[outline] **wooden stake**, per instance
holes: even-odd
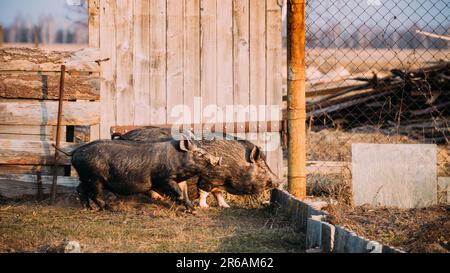
[[[288,158],[288,184],[289,192],[298,198],[302,199],[306,199],[306,95],[305,91],[306,71],[305,53],[306,45],[306,0],[288,0],[288,7],[287,22],[288,26],[288,137],[288,149],[289,153]]]
[[[64,84],[66,68],[65,65],[62,65],[61,68],[60,85],[59,96],[58,117],[57,122],[56,145],[55,144],[56,148],[60,148],[61,136],[61,125],[63,108],[64,92]],[[52,189],[52,193],[51,200],[52,204],[56,202],[57,180],[58,155],[59,153],[57,149],[55,149],[54,164]]]
[[[39,47],[39,43],[38,30],[36,26],[34,29],[33,38],[34,36],[34,47],[37,48]]]
[[[0,25],[0,48],[4,47],[3,46],[4,40],[4,32],[3,27],[4,26]]]

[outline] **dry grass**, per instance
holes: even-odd
[[[211,208],[207,210],[199,210],[198,215],[192,215],[175,208],[170,208],[136,199],[121,200],[114,212],[90,212],[81,210],[73,196],[60,198],[56,205],[51,206],[46,203],[38,203],[30,201],[16,203],[4,202],[0,204],[0,252],[43,252],[55,249],[62,240],[66,239],[79,241],[83,252],[146,252],[150,253],[211,252],[302,252],[304,235],[296,232],[288,220],[282,215],[274,214],[270,208],[261,206],[257,208],[236,208],[236,203],[231,200],[232,209]]]
[[[431,252],[450,253],[450,206],[439,206],[417,209],[374,208],[369,206],[364,206],[355,208],[339,205],[341,206],[330,206],[324,210],[329,211],[328,221],[334,224],[346,227],[361,236],[411,252]]]
[[[420,144],[419,142],[408,137],[395,134],[391,135],[384,134],[376,129],[368,127],[352,131],[326,130],[322,130],[318,132],[309,132],[307,136],[307,161],[338,161],[351,162],[352,144],[363,143],[388,144]],[[437,148],[437,168],[438,176],[450,176],[450,149],[449,145],[439,145]]]

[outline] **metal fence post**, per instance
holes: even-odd
[[[288,29],[288,43],[287,47],[288,61],[288,134],[289,138],[288,143],[288,174],[289,192],[300,199],[306,198],[306,101],[305,88],[306,74],[305,69],[306,63],[305,59],[306,41],[306,0],[288,0],[288,7],[287,21]]]

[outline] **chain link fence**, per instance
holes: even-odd
[[[450,177],[450,47],[450,2],[446,0],[411,1],[407,0],[352,0],[344,1],[308,0],[307,5],[307,101],[308,124],[307,143],[308,194],[332,196],[351,204],[351,179],[352,143],[398,144],[411,143],[430,143],[437,144],[438,177]]]

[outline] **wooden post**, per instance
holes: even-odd
[[[34,47],[37,48],[39,47],[39,40],[38,31],[37,27],[34,27],[33,31],[34,43]]]
[[[3,27],[4,26],[0,25],[0,48],[4,47],[3,46],[4,40],[4,32]]]
[[[60,147],[61,135],[61,125],[63,108],[64,92],[64,84],[66,68],[65,65],[62,65],[61,68],[60,85],[59,96],[58,117],[57,122],[56,143],[55,147],[58,148]],[[53,204],[56,200],[57,180],[58,158],[58,153],[59,153],[57,149],[55,149],[54,164],[53,176],[52,187],[52,192],[51,201]]]
[[[289,192],[298,198],[302,199],[306,198],[306,100],[305,87],[306,75],[305,68],[306,64],[305,60],[306,40],[306,0],[288,0],[288,7],[287,21],[288,27],[288,121],[288,133],[289,137],[288,144],[288,184]]]

